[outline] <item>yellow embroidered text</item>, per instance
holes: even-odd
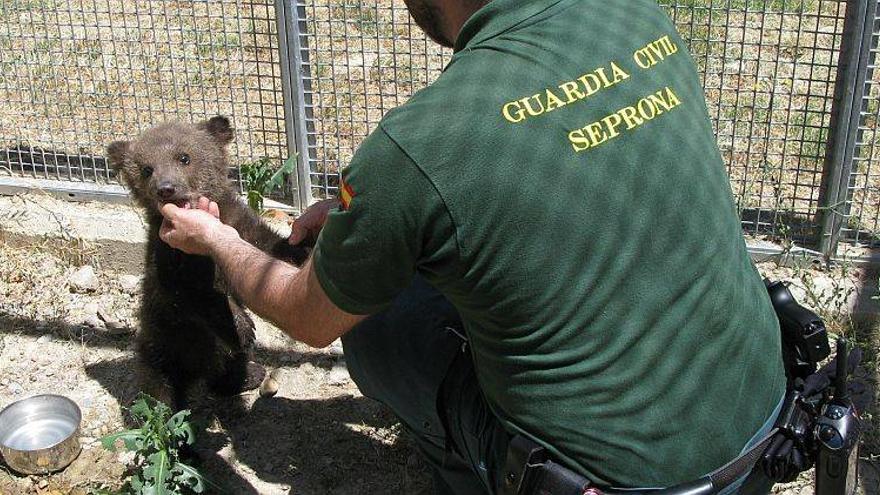
[[[670,86],[665,88],[653,94],[648,95],[631,106],[627,106],[597,121],[572,131],[568,135],[568,139],[576,152],[581,152],[596,147],[617,137],[624,131],[630,131],[676,108],[682,103]]]

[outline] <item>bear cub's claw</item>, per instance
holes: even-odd
[[[251,361],[247,363],[247,373],[246,378],[242,386],[242,392],[256,389],[260,386],[266,375],[266,370],[263,366]]]

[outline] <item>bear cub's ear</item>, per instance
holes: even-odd
[[[108,162],[112,170],[119,171],[122,167],[124,163],[124,160],[129,148],[130,142],[126,141],[116,141],[108,145],[106,151]]]
[[[225,116],[216,116],[198,124],[197,127],[208,132],[218,144],[222,146],[230,143],[233,139],[234,135],[234,131],[231,126],[230,122]]]

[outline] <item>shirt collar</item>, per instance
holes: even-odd
[[[468,47],[496,36],[553,6],[562,0],[493,0],[473,14],[464,24],[454,45],[454,52],[458,52]]]

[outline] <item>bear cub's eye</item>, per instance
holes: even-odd
[[[184,165],[188,165],[191,161],[189,155],[184,153],[179,156],[179,162]]]
[[[153,167],[147,166],[142,168],[141,173],[143,178],[149,178],[153,173]]]

